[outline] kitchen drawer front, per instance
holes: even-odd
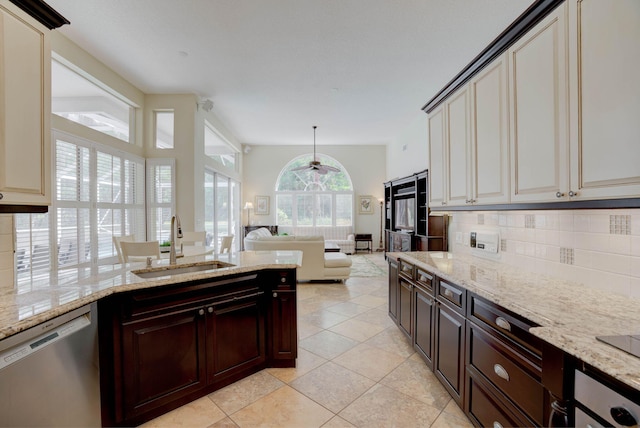
[[[438,281],[437,294],[438,300],[442,302],[448,302],[452,308],[456,309],[459,313],[464,314],[466,299],[466,289],[441,279]]]
[[[399,276],[400,276],[407,279],[411,281],[413,281],[414,277],[414,271],[415,267],[411,264],[406,262],[405,261],[400,259],[398,263],[398,272]]]
[[[415,278],[415,282],[424,289],[428,291],[430,295],[433,295],[433,287],[434,275],[427,271],[420,268],[416,267]]]
[[[516,408],[507,403],[504,396],[492,386],[485,381],[473,369],[469,369],[467,377],[467,386],[466,384],[467,397],[465,401],[465,412],[475,425],[483,427],[495,427],[493,428],[535,426],[535,424]]]
[[[469,296],[469,319],[480,325],[485,325],[514,342],[518,346],[524,348],[525,353],[529,354],[529,358],[541,365],[542,344],[542,340],[529,333],[529,329],[538,325],[478,296],[470,293]]]
[[[532,418],[539,425],[543,425],[544,403],[544,389],[540,382],[541,373],[540,368],[527,359],[516,350],[501,342],[472,323],[468,323],[468,330],[467,334],[469,346],[467,357],[468,364],[476,369],[517,406]]]

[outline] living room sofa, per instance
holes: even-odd
[[[346,254],[339,252],[324,253],[324,236],[272,236],[268,229],[262,228],[249,232],[244,239],[244,248],[248,251],[285,251],[298,250],[303,252],[302,266],[297,269],[297,277],[299,281],[322,280],[343,280],[349,277],[351,270],[351,260]]]
[[[326,242],[330,242],[338,245],[340,252],[348,254],[354,254],[355,250],[355,237],[352,226],[300,226],[296,227],[281,225],[279,228],[279,233],[285,233],[296,236],[323,236]]]

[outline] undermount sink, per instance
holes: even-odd
[[[204,271],[235,266],[232,264],[216,260],[215,261],[195,263],[191,264],[162,266],[154,268],[143,269],[131,271],[134,274],[143,278],[152,278],[189,273],[194,273]]]

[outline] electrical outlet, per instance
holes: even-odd
[[[462,232],[456,232],[455,242],[461,244],[463,240],[462,237],[463,236]]]

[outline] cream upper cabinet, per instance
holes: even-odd
[[[576,195],[574,199],[600,199],[624,197],[640,197],[640,80],[638,73],[640,66],[640,1],[636,0],[570,0],[569,10],[571,106],[571,191]]]
[[[50,101],[51,97],[50,80],[50,59],[49,30],[6,0],[0,0],[0,184],[1,204],[32,205],[50,205]]]
[[[441,105],[429,115],[428,119],[429,147],[429,188],[429,192],[430,206],[434,207],[446,205],[445,192],[446,183],[445,174],[445,116],[444,105]]]
[[[470,189],[469,202],[475,204],[484,204],[505,203],[509,202],[509,127],[507,73],[507,55],[503,54],[482,70],[470,83],[471,117],[471,142]]]
[[[567,88],[566,3],[563,3],[514,44],[508,51],[509,86],[510,94],[511,202],[526,202],[560,200],[567,198],[569,176],[568,165]]]
[[[447,178],[445,197],[448,205],[463,205],[470,203],[469,190],[470,147],[469,140],[470,131],[469,90],[467,85],[449,97],[445,103],[445,121],[446,127],[445,144],[447,157],[445,174]]]

